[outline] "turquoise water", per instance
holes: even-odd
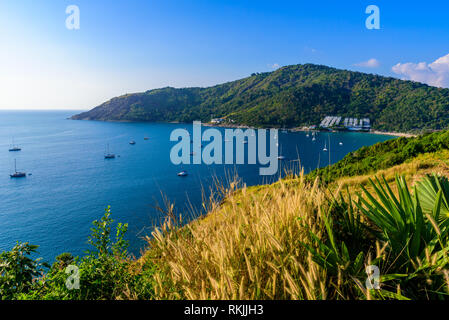
[[[57,254],[65,252],[81,255],[88,248],[87,241],[92,221],[101,217],[107,204],[111,206],[112,216],[117,222],[129,222],[128,238],[131,252],[138,255],[144,244],[142,237],[150,234],[152,227],[160,221],[161,216],[156,209],[157,205],[163,206],[163,197],[167,198],[183,216],[189,216],[191,205],[198,212],[201,208],[202,188],[208,190],[214,183],[214,176],[224,180],[227,174],[236,170],[245,184],[253,185],[272,181],[276,178],[259,176],[259,165],[173,165],[170,160],[170,149],[176,143],[169,141],[170,133],[177,128],[188,128],[192,133],[192,124],[126,123],[65,120],[77,111],[0,112],[0,251],[11,249],[16,241],[29,242],[40,245],[39,254],[47,261],[52,261]],[[322,151],[324,144],[330,140],[330,162],[334,163],[352,151],[393,137],[360,133],[319,133],[314,143],[304,132],[292,133],[279,132],[280,151],[288,160],[299,159],[306,172],[329,163],[329,153]],[[19,169],[32,174],[24,179],[10,179],[9,175],[14,169],[14,158]],[[111,151],[120,156],[112,160],[105,160],[103,156],[108,143]],[[23,149],[19,153],[8,152],[12,139]],[[188,177],[180,178],[176,174],[185,168],[189,173]],[[298,162],[283,161],[285,167]],[[128,144],[131,139],[137,141],[135,146]],[[143,141],[145,136],[149,137],[149,141]]]

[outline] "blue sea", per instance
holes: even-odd
[[[75,255],[83,255],[88,246],[87,241],[93,221],[101,218],[107,206],[111,206],[112,218],[117,222],[126,222],[130,225],[127,237],[130,243],[130,252],[138,256],[145,245],[144,236],[150,234],[154,226],[159,224],[163,216],[157,208],[164,207],[164,198],[174,205],[177,212],[187,220],[195,213],[201,212],[202,194],[213,188],[216,179],[224,182],[236,172],[247,186],[275,181],[278,176],[259,176],[259,165],[173,165],[170,160],[170,150],[177,142],[170,142],[170,134],[176,128],[186,128],[192,133],[192,124],[106,122],[92,121],[75,121],[66,119],[79,111],[0,111],[0,251],[9,250],[19,241],[40,245],[38,254],[48,262],[52,262],[55,256],[63,252],[70,252]],[[315,142],[303,132],[287,133],[279,132],[279,150],[285,158],[280,173],[286,168],[297,168],[298,159],[306,172],[342,159],[346,154],[359,148],[392,138],[388,136],[363,133],[318,133]],[[9,175],[13,172],[16,158],[18,171],[24,171],[30,175],[22,179],[11,179]],[[116,159],[104,160],[104,154],[108,143],[111,152],[117,155]],[[8,152],[13,141],[23,149],[19,152]],[[187,169],[189,176],[178,177],[177,172]],[[325,143],[330,152],[322,151]],[[136,145],[130,145],[129,140],[136,140]]]

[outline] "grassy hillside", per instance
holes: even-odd
[[[233,183],[219,191],[224,198],[222,202],[210,201],[208,214],[184,226],[174,215],[172,206],[168,208],[166,220],[148,239],[148,246],[141,258],[135,259],[128,257],[123,236],[127,226],[119,224],[115,234],[111,228],[111,218],[108,210],[101,221],[95,221],[91,238],[92,250],[85,258],[75,258],[68,254],[61,255],[44,276],[40,275],[45,266],[26,256],[36,248],[20,244],[11,251],[0,254],[0,297],[10,299],[338,299],[447,299],[449,294],[449,181],[446,177],[449,173],[449,132],[441,132],[414,138],[387,141],[358,151],[329,169],[339,174],[323,185],[321,172],[289,177],[270,185],[239,188],[239,183]],[[80,267],[80,290],[66,290],[67,276],[65,269],[69,264]],[[366,288],[367,266],[380,268],[379,287]],[[404,153],[395,164],[383,162],[392,155]],[[363,164],[370,164],[354,173],[356,160]],[[381,160],[376,161],[372,154],[377,154]]]
[[[225,117],[238,123],[255,126],[282,126],[293,127],[319,123],[325,115],[336,115],[352,117],[370,117],[375,129],[401,132],[423,130],[437,130],[449,127],[449,89],[430,87],[424,84],[375,75],[336,69],[324,66],[307,64],[287,66],[270,73],[254,74],[247,78],[207,88],[187,88],[177,89],[168,87],[114,98],[95,108],[90,111],[73,116],[73,119],[140,121],[171,121],[190,122],[194,120],[210,121],[211,117]]]
[[[449,149],[449,131],[437,132],[424,134],[413,138],[405,138],[403,137],[376,144],[368,147],[363,147],[346,155],[342,160],[326,168],[316,169],[307,175],[308,180],[312,181],[318,176],[323,183],[333,182],[342,177],[346,177],[373,174],[379,170],[389,168],[408,161],[422,154],[430,154]]]

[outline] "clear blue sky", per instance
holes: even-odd
[[[248,76],[253,72],[271,71],[280,66],[302,63],[314,63],[426,82],[433,85],[449,86],[449,55],[449,27],[449,1],[338,1],[332,0],[292,1],[199,0],[195,1],[83,0],[59,1],[1,0],[0,6],[0,109],[34,108],[39,109],[60,108],[89,109],[114,96],[166,86],[182,87],[191,86],[207,86]],[[380,7],[381,30],[369,30],[365,28],[366,8],[370,3]],[[65,25],[67,5],[77,5],[80,10],[80,30],[68,30]]]

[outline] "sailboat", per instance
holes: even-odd
[[[324,145],[323,151],[326,152],[328,151],[326,144],[326,141],[325,143],[325,147]]]
[[[181,177],[184,177],[188,175],[187,171],[185,170],[182,171],[177,174],[177,175]]]
[[[16,163],[16,159],[14,160],[15,166],[15,172],[12,174],[10,174],[11,179],[12,178],[22,178],[26,177],[26,173],[22,172],[18,172],[17,170]]]
[[[315,133],[314,131],[312,134],[312,141],[315,141],[316,140]]]
[[[8,150],[11,152],[16,152],[21,151],[21,148],[14,144],[14,139],[13,139],[11,148]]]
[[[107,144],[107,151],[104,156],[105,159],[113,159],[115,158],[115,154],[109,152],[109,144]]]
[[[286,157],[282,155],[282,146],[280,149],[280,153],[277,158],[279,160],[285,160],[286,158]],[[279,146],[278,142],[276,145]]]

